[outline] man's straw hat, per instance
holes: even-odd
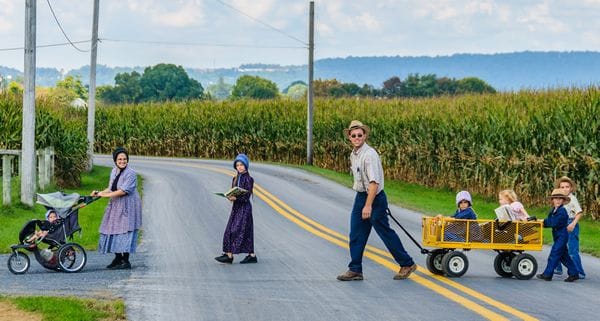
[[[352,120],[348,128],[344,129],[344,132],[347,137],[351,131],[355,129],[362,129],[366,135],[368,135],[370,131],[370,128],[366,125],[365,125],[361,122],[357,120]]]

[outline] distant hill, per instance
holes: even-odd
[[[484,54],[458,54],[447,56],[425,57],[356,57],[320,59],[315,62],[315,79],[328,79],[335,78],[343,82],[352,82],[361,85],[366,83],[378,87],[386,80],[393,76],[399,76],[402,80],[409,74],[435,74],[439,77],[461,78],[468,77],[479,77],[499,90],[516,90],[524,88],[539,89],[554,87],[586,86],[591,84],[600,85],[600,52],[520,52],[518,53]],[[202,69],[186,68],[189,75],[200,82],[205,87],[218,81],[221,76],[228,83],[233,83],[241,75],[255,75],[275,81],[281,90],[296,80],[307,80],[307,65],[289,66],[258,64],[251,64],[233,68]],[[143,72],[144,67],[111,67],[99,65],[97,71],[97,85],[113,84],[116,73],[136,71]],[[63,76],[59,70],[50,68],[42,68],[38,70],[37,84],[41,86],[52,86]],[[89,78],[89,65],[70,71],[64,75],[80,75],[86,84]],[[0,75],[18,76],[23,74],[15,69],[0,66]]]

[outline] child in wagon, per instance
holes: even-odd
[[[451,217],[455,219],[467,220],[476,220],[477,218],[476,214],[472,208],[472,197],[468,191],[460,191],[456,196],[456,203],[457,209]],[[462,221],[459,222],[451,222],[446,226],[444,234],[444,240],[450,241],[465,242],[467,222]],[[481,236],[481,232],[477,223],[470,224],[470,237],[471,241],[475,238],[479,239]],[[437,215],[438,220],[442,218],[442,215]]]
[[[502,206],[508,206],[512,217],[516,220],[521,221],[528,221],[529,216],[522,203],[518,201],[516,193],[512,190],[506,189],[508,190],[502,190],[499,194],[499,204]]]

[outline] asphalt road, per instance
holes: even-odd
[[[256,252],[259,264],[239,265],[243,255],[236,256],[233,265],[218,264],[213,258],[221,254],[222,235],[231,207],[228,201],[212,193],[228,189],[233,171],[231,162],[131,157],[130,165],[144,177],[144,238],[138,253],[132,256],[134,268],[130,271],[108,271],[102,268],[111,258],[90,252],[90,261],[82,272],[70,275],[34,269],[22,276],[12,276],[4,264],[0,266],[0,293],[95,293],[121,296],[126,300],[128,320],[443,320],[520,319],[535,320],[597,320],[597,294],[600,289],[600,260],[584,255],[583,263],[589,278],[569,284],[562,281],[563,275],[553,281],[504,279],[497,276],[493,269],[494,251],[471,251],[467,253],[470,265],[464,277],[451,279],[430,275],[425,266],[425,258],[402,232],[398,232],[405,246],[420,267],[408,280],[391,280],[398,267],[384,252],[385,247],[373,231],[364,262],[365,281],[359,282],[339,282],[334,277],[346,270],[349,257],[346,239],[349,226],[348,217],[354,194],[350,189],[300,170],[269,165],[251,163],[250,171],[257,185],[253,204]],[[391,211],[418,240],[421,234],[421,214],[392,206]],[[548,249],[541,252],[529,252],[538,260],[539,270],[545,267]],[[110,158],[100,156],[97,163],[111,165]]]

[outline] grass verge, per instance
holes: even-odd
[[[455,199],[456,191],[429,188],[414,184],[397,181],[385,180],[385,189],[389,202],[395,205],[420,212],[426,215],[433,215],[442,214],[446,216],[452,215],[455,211]],[[580,223],[580,250],[600,258],[600,222],[594,221],[584,216],[584,219]],[[473,208],[480,219],[495,219],[494,209],[498,207],[497,201],[481,197],[477,195],[473,195]],[[299,166],[310,172],[317,174],[341,184],[345,186],[351,187],[352,183],[352,178],[350,174],[342,173],[337,172],[312,166]],[[540,219],[547,216],[550,206],[546,208],[527,208],[528,213]],[[551,243],[552,239],[550,229],[545,229],[544,238],[545,243]]]
[[[125,311],[125,306],[123,300],[111,300],[83,299],[72,297],[46,297],[42,296],[26,297],[20,297],[0,296],[0,301],[8,302],[15,306],[18,310],[29,312],[39,315],[43,321],[54,321],[69,320],[92,321],[100,320],[105,321],[117,321],[126,320]]]

